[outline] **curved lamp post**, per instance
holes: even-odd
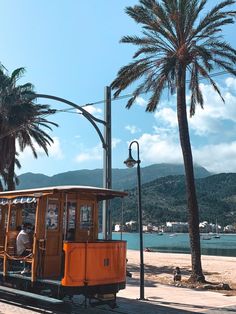
[[[127,159],[124,162],[128,168],[134,167],[136,163],[137,165],[137,171],[138,187],[137,185],[138,191],[138,204],[139,224],[140,245],[140,296],[139,300],[144,300],[144,267],[143,246],[143,227],[142,218],[141,189],[141,180],[140,165],[141,161],[139,157],[139,143],[136,141],[132,141],[129,146],[129,155]],[[131,149],[131,146],[135,143],[137,146],[137,158],[139,159],[135,160],[132,156]]]
[[[111,142],[111,88],[107,86],[105,88],[105,97],[104,116],[104,120],[99,119],[95,117],[83,108],[80,106],[66,99],[56,96],[36,93],[27,96],[33,99],[38,98],[43,98],[50,99],[64,103],[79,110],[82,114],[92,125],[95,129],[101,141],[104,150],[103,157],[103,187],[108,189],[112,189],[112,177]],[[112,239],[112,227],[111,210],[109,207],[109,201],[104,199],[103,204],[103,239]],[[104,128],[104,133],[101,132],[97,124],[98,123],[103,124]]]

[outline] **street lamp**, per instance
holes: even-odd
[[[142,216],[141,195],[141,183],[140,166],[141,160],[140,162],[139,153],[139,143],[136,141],[132,141],[129,146],[129,155],[127,159],[124,162],[128,168],[134,167],[136,163],[137,165],[137,171],[138,187],[137,185],[138,191],[138,206],[139,222],[139,226],[140,246],[140,296],[139,300],[144,300],[144,267],[143,246],[143,229]],[[131,147],[134,142],[137,146],[137,158],[139,159],[135,160],[132,156],[131,149]]]

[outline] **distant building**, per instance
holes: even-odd
[[[114,227],[114,231],[117,232],[123,231],[122,230],[122,225],[120,224],[116,224]]]
[[[188,232],[188,223],[186,222],[166,222],[166,232],[183,233]]]
[[[236,231],[236,226],[234,225],[228,225],[224,227],[224,232],[229,233],[235,233]]]
[[[153,230],[153,226],[150,222],[148,225],[144,225],[143,227],[143,231],[146,232],[152,232]]]
[[[129,232],[136,232],[138,229],[138,223],[135,221],[128,221],[130,222],[126,222],[125,225],[125,230]]]
[[[200,222],[199,225],[200,232],[205,233],[211,232],[211,228],[208,222],[206,221],[202,221],[204,222]]]

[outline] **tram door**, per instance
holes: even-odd
[[[52,277],[56,278],[56,277],[60,276],[61,270],[62,246],[62,215],[63,207],[61,202],[59,198],[53,197],[48,197],[46,208],[45,219],[45,225],[46,247],[44,259],[44,270],[43,272],[45,277]]]
[[[97,202],[94,200],[81,200],[81,198],[78,202],[77,216],[76,221],[76,233],[75,235],[76,241],[93,241],[97,239],[98,235],[98,217]]]

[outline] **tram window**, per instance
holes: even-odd
[[[33,226],[35,222],[35,220],[36,204],[37,203],[27,203],[23,205],[22,212],[22,220],[25,221],[30,222]]]
[[[92,226],[93,224],[93,207],[90,205],[82,205],[80,208],[80,228],[82,229],[86,229]]]
[[[16,229],[16,208],[12,208],[11,215],[10,225],[10,229],[12,230]]]
[[[50,202],[48,205],[47,213],[46,218],[46,223],[47,229],[54,230],[58,228],[58,204],[54,202]]]
[[[75,228],[75,220],[76,206],[77,208],[76,204],[77,206],[76,202],[69,202],[68,205],[68,223],[69,229],[71,228]]]
[[[63,223],[63,227],[64,231],[66,228],[67,230],[71,228],[75,228],[75,218],[76,214],[77,202],[75,201],[70,201],[66,203],[64,203],[64,208]],[[67,203],[67,207],[66,209],[66,205]]]

